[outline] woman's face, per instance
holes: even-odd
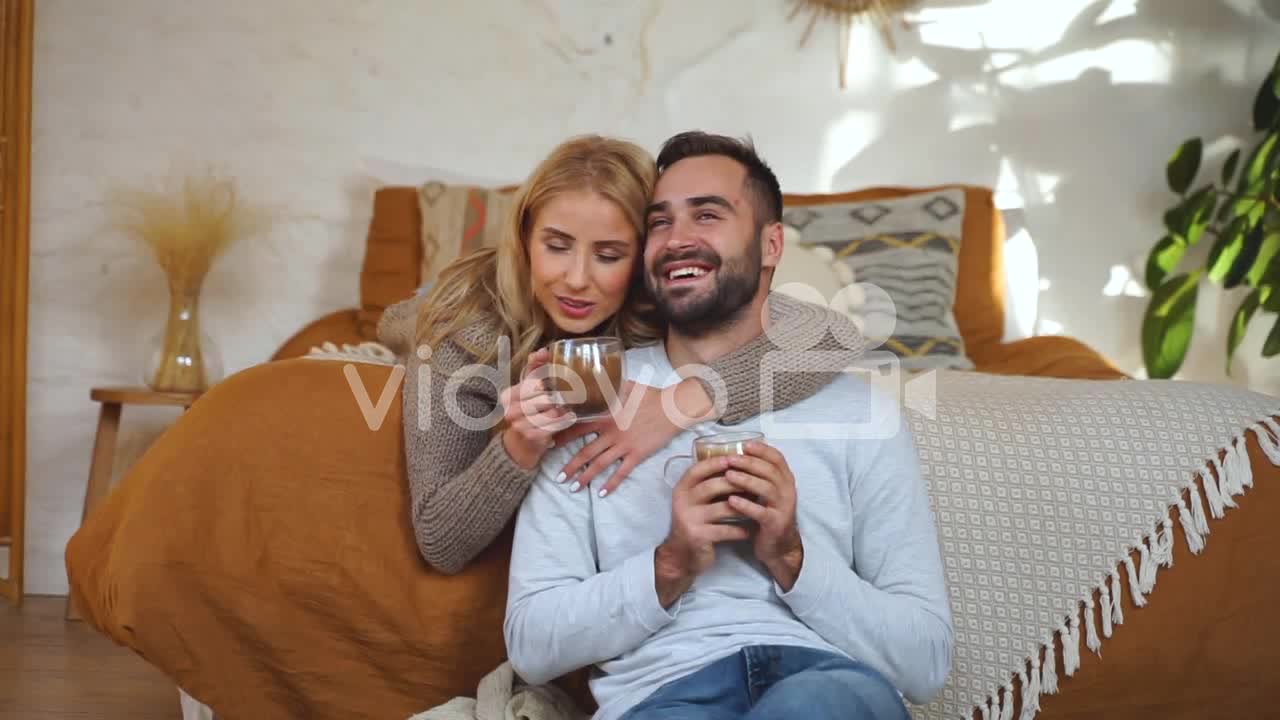
[[[639,254],[639,241],[633,228],[621,210],[609,199],[588,190],[560,194],[545,205],[534,219],[529,237],[532,287],[535,297],[559,329],[567,335],[583,335],[610,319],[623,306]]]

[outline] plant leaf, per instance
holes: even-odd
[[[1212,185],[1206,185],[1195,195],[1196,203],[1192,207],[1192,217],[1185,236],[1188,245],[1195,245],[1202,237],[1205,229],[1211,224],[1218,200],[1218,194]]]
[[[1276,146],[1278,135],[1276,131],[1267,134],[1251,154],[1245,172],[1239,177],[1237,187],[1237,194],[1246,195],[1262,195],[1262,186],[1268,176]]]
[[[1229,218],[1245,217],[1251,225],[1263,219],[1267,209],[1267,204],[1263,201],[1250,198],[1241,198],[1224,204],[1224,208],[1231,208],[1225,215]]]
[[[1274,89],[1275,94],[1280,98],[1280,52],[1278,52],[1272,69],[1272,74],[1275,76]]]
[[[1266,279],[1272,278],[1271,283],[1280,282],[1280,229],[1273,229],[1267,233],[1263,241],[1257,257],[1245,278],[1246,285],[1256,288],[1260,287]]]
[[[1183,142],[1168,160],[1166,170],[1166,179],[1171,190],[1176,194],[1183,195],[1191,185],[1199,169],[1203,151],[1203,141],[1197,137]]]
[[[1262,355],[1265,359],[1280,354],[1280,317],[1277,317],[1276,321],[1263,344]]]
[[[1145,312],[1142,325],[1142,340],[1144,361],[1149,377],[1156,379],[1166,379],[1171,377],[1179,370],[1184,359],[1192,337],[1199,280],[1202,270],[1178,275],[1165,281],[1154,293]]]
[[[1159,287],[1167,276],[1181,260],[1185,253],[1187,246],[1177,241],[1174,236],[1166,235],[1155,246],[1150,253],[1146,266],[1145,279],[1148,289],[1153,290]]]
[[[1235,312],[1231,321],[1227,341],[1227,365],[1226,370],[1228,377],[1231,373],[1231,363],[1236,350],[1246,333],[1248,324],[1261,303],[1261,292],[1255,289],[1244,300]]]
[[[1240,215],[1235,217],[1218,238],[1211,250],[1206,265],[1209,269],[1209,279],[1216,283],[1220,283],[1224,280],[1243,250],[1245,235],[1249,231],[1251,223],[1248,215]]]
[[[1232,261],[1223,279],[1223,288],[1232,289],[1239,286],[1253,266],[1262,248],[1266,235],[1264,223],[1258,222],[1244,235],[1239,252]]]
[[[1272,312],[1280,313],[1280,278],[1276,278],[1259,286],[1263,309]]]
[[[1184,245],[1192,246],[1197,243],[1212,220],[1217,201],[1218,193],[1212,185],[1204,185],[1165,213],[1164,224],[1169,233],[1180,240]]]
[[[1272,70],[1272,74],[1274,77],[1273,91],[1277,97],[1280,97],[1280,53],[1278,53]]]
[[[1241,153],[1241,148],[1236,148],[1229,155],[1223,166],[1221,176],[1221,181],[1223,185],[1229,185],[1235,174],[1239,161]]]
[[[1253,106],[1253,129],[1259,131],[1272,127],[1280,110],[1280,97],[1277,93],[1277,85],[1280,81],[1274,68],[1267,76],[1264,81],[1258,89]]]

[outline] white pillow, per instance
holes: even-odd
[[[772,283],[773,290],[798,299],[826,306],[830,304],[844,286],[852,282],[852,277],[846,282],[837,273],[842,264],[834,263],[834,252],[826,247],[804,245],[800,231],[792,226],[784,225],[784,243],[782,256],[775,270]]]

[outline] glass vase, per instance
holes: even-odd
[[[201,288],[197,285],[193,287],[170,287],[169,310],[163,330],[147,342],[143,379],[147,386],[158,392],[202,392],[222,378],[222,363],[219,350],[211,337],[202,332],[199,321],[199,301]]]

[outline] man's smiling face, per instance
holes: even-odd
[[[673,328],[687,335],[699,335],[724,322],[729,322],[754,299],[761,280],[762,248],[743,166],[732,159],[713,155],[684,158],[670,167],[659,177],[646,219],[647,233],[644,256],[647,286]]]

